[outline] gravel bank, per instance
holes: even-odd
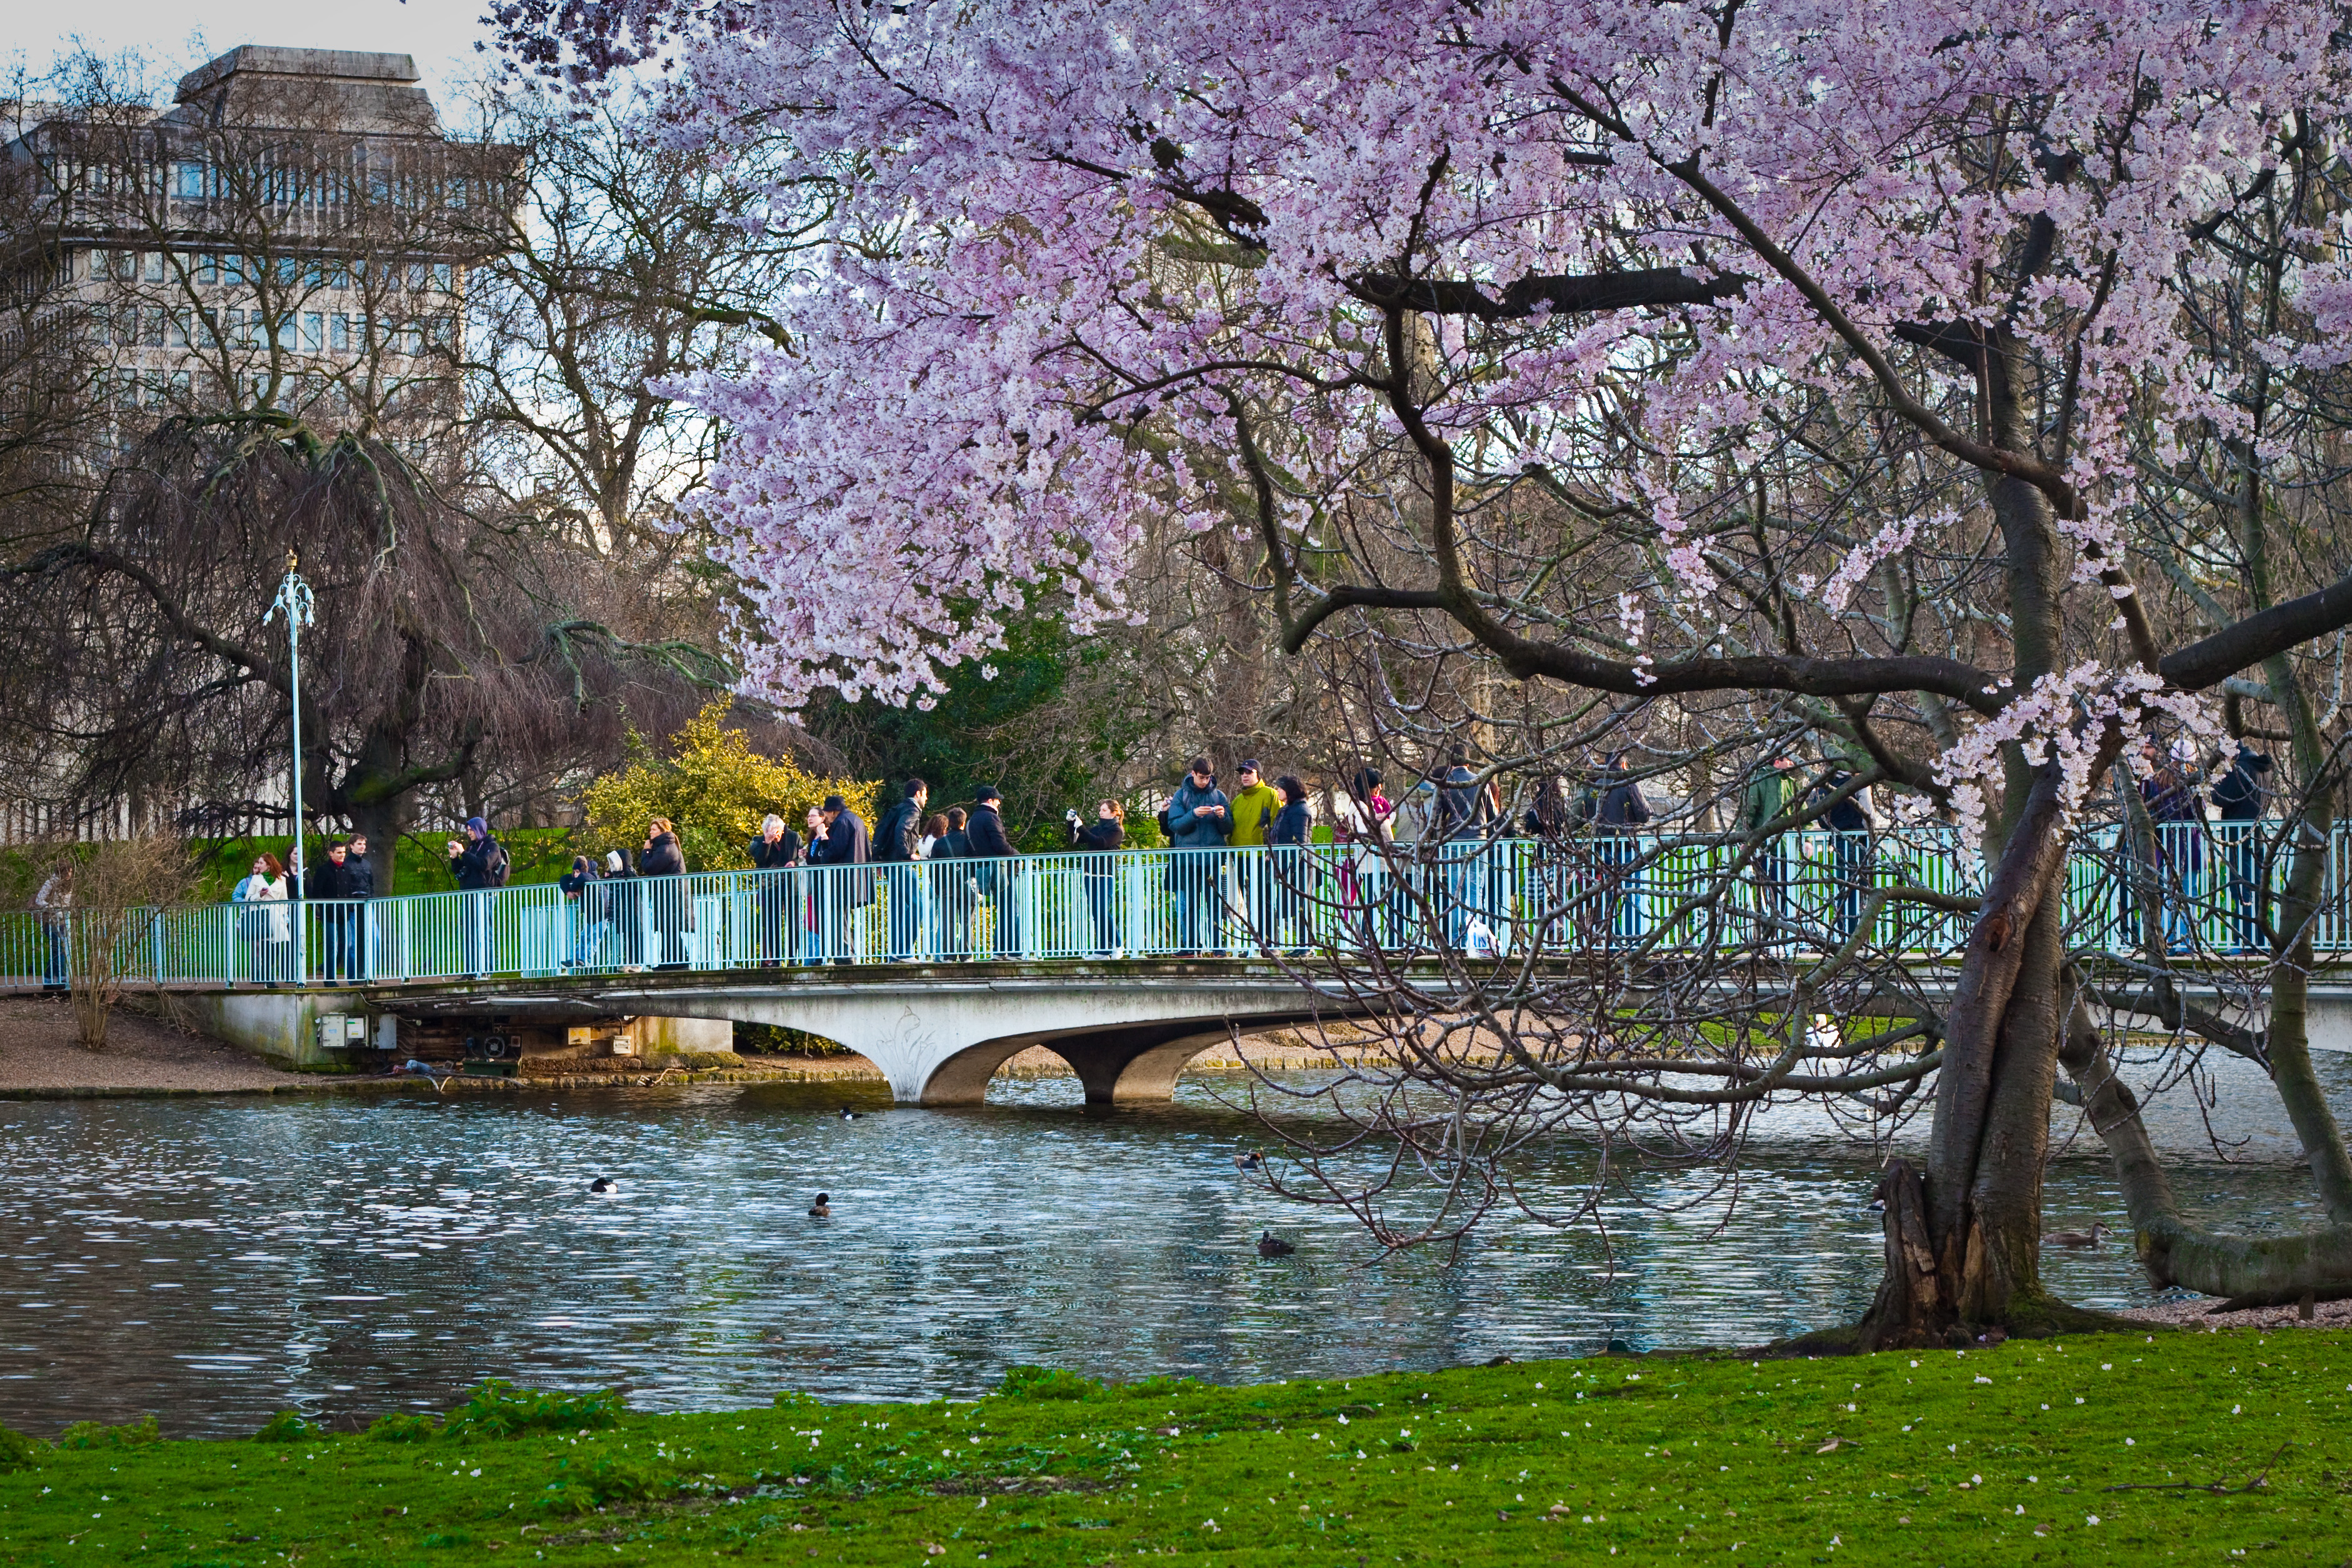
[[[2316,1302],[2311,1321],[2302,1320],[2296,1306],[2259,1308],[2219,1314],[2210,1312],[2223,1298],[2196,1297],[2124,1311],[2117,1315],[2131,1319],[2170,1324],[2194,1330],[2299,1328],[2322,1327],[2340,1329],[2352,1325],[2352,1300]]]
[[[0,998],[0,1095],[251,1092],[322,1087],[321,1079],[277,1071],[229,1045],[201,1035],[181,1031],[120,1008],[110,1021],[107,1049],[93,1053],[78,1044],[72,1009],[61,998]]]

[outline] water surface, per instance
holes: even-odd
[[[1593,1353],[1615,1339],[1641,1347],[1749,1343],[1854,1316],[1874,1289],[1880,1244],[1867,1201],[1877,1161],[1801,1113],[1777,1117],[1748,1159],[1729,1213],[1707,1172],[1655,1170],[1612,1190],[1601,1233],[1497,1218],[1454,1260],[1419,1253],[1386,1260],[1345,1213],[1284,1203],[1240,1179],[1230,1155],[1264,1134],[1247,1113],[1223,1103],[1245,1080],[1192,1078],[1167,1108],[1087,1112],[1073,1079],[998,1082],[987,1107],[835,1114],[850,1089],[803,1085],[576,1092],[543,1096],[0,1103],[0,1423],[34,1432],[153,1411],[172,1435],[242,1435],[286,1406],[347,1426],[394,1408],[441,1408],[485,1375],[544,1385],[618,1385],[642,1408],[760,1404],[788,1386],[841,1398],[977,1396],[1015,1363],[1057,1364],[1118,1380],[1166,1373],[1230,1382]],[[2246,1163],[2188,1157],[2176,1176],[2199,1214],[2242,1224],[2313,1221],[2308,1186],[2260,1077],[2225,1068],[2219,1125]],[[2053,1226],[2121,1217],[2106,1163],[2089,1141],[2051,1168]],[[2054,1284],[2076,1301],[2122,1306],[2152,1299],[2127,1255],[2055,1258]],[[1567,1145],[1524,1174],[1538,1200],[1573,1203],[1590,1154]],[[2161,1135],[2193,1155],[2205,1116],[2177,1095],[2158,1118]],[[1262,1261],[1252,1240],[1268,1224],[1299,1245],[1296,1258]],[[2352,1083],[2352,1058],[2324,1059],[2339,1092]],[[819,1188],[834,1197],[829,1220],[803,1212]],[[600,1173],[623,1184],[609,1198],[584,1190]]]

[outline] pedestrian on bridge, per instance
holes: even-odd
[[[1117,801],[1106,799],[1098,801],[1096,821],[1085,823],[1074,810],[1067,819],[1075,848],[1087,855],[1084,873],[1095,956],[1109,957],[1122,954],[1118,902],[1118,852],[1124,843],[1124,810]]]
[[[2227,855],[2237,950],[2258,953],[2265,948],[2268,920],[2268,873],[2260,827],[2269,792],[2267,779],[2273,768],[2273,759],[2241,739],[2224,751],[2230,759],[2227,770],[2212,786],[2211,797],[2221,822],[2218,831]]]
[[[975,803],[967,821],[971,857],[985,862],[976,870],[977,893],[989,903],[993,914],[992,952],[999,957],[1018,956],[1023,951],[1023,927],[1020,898],[1023,889],[1019,871],[1019,851],[1013,845],[1002,823],[1002,793],[994,785],[982,785],[975,791]]]
[[[1790,855],[1784,832],[1772,827],[1789,813],[1796,800],[1793,757],[1786,751],[1775,751],[1766,766],[1756,770],[1743,791],[1737,827],[1744,841],[1753,845],[1751,864],[1760,942],[1770,944],[1781,941],[1789,913]]]
[[[1814,789],[1815,801],[1832,800],[1822,820],[1834,833],[1834,871],[1836,889],[1835,937],[1841,945],[1852,938],[1859,927],[1866,891],[1874,880],[1874,836],[1878,820],[1866,785],[1837,797],[1853,783],[1853,774],[1843,769],[1832,769]]]
[[[1266,915],[1261,932],[1261,945],[1277,949],[1304,950],[1313,925],[1308,918],[1319,868],[1308,854],[1312,816],[1307,788],[1297,776],[1286,775],[1276,779],[1276,789],[1283,803],[1267,829],[1268,850],[1265,883],[1261,897]]]
[[[584,856],[574,856],[570,871],[559,879],[558,885],[571,916],[573,936],[571,955],[562,961],[562,967],[584,968],[594,965],[611,925],[607,912],[609,896],[593,862]]]
[[[650,900],[656,969],[676,970],[688,968],[692,956],[690,934],[694,929],[689,886],[685,879],[688,869],[680,841],[670,819],[657,817],[650,820],[646,842],[639,860],[640,876],[652,880],[646,891]]]
[[[783,960],[783,919],[789,894],[790,878],[784,874],[799,863],[802,853],[802,841],[780,815],[770,813],[763,820],[760,832],[751,841],[746,853],[756,870],[773,873],[758,879],[754,896],[758,911],[758,958],[763,967],[775,967]]]
[[[824,830],[821,878],[825,885],[820,903],[820,961],[849,961],[854,956],[854,925],[857,912],[871,902],[871,873],[862,869],[871,861],[868,826],[839,794],[828,795],[821,809]]]
[[[1229,800],[1218,787],[1210,759],[1202,755],[1192,759],[1187,778],[1181,781],[1161,814],[1162,826],[1174,851],[1167,873],[1167,886],[1173,896],[1174,938],[1172,946],[1177,956],[1191,956],[1210,949],[1215,941],[1213,928],[1218,892],[1218,869],[1233,826]]]
[[[490,832],[486,819],[478,815],[467,819],[464,828],[466,841],[447,841],[448,867],[461,894],[457,915],[462,951],[459,972],[467,978],[478,978],[486,966],[494,961],[491,904],[495,890],[508,884],[511,863],[503,846]]]
[[[922,874],[918,862],[929,786],[919,777],[908,779],[902,796],[883,817],[874,841],[874,859],[888,867],[881,873],[888,936],[886,956],[890,961],[904,961],[919,955],[927,925]]]
[[[375,871],[370,859],[370,843],[364,834],[354,833],[349,841],[345,870],[346,897],[351,903],[353,966],[351,975],[359,980],[370,977],[373,972],[373,956],[375,951],[374,918],[367,904],[376,894]]]
[[[1283,802],[1277,790],[1264,781],[1259,763],[1255,758],[1243,760],[1236,768],[1236,786],[1229,800],[1229,849],[1259,852],[1233,854],[1227,862],[1234,923],[1248,928],[1231,933],[1231,945],[1244,948],[1264,945],[1263,933],[1272,915],[1273,883],[1265,853],[1270,830]]]
[[[348,973],[356,978],[359,969],[354,940],[357,921],[347,904],[351,884],[350,848],[347,843],[338,841],[328,843],[322,859],[309,869],[304,879],[303,896],[306,903],[323,905],[318,914],[324,950],[326,978],[341,979]]]
[[[953,806],[943,815],[941,834],[926,853],[927,862],[939,862],[930,869],[933,900],[940,925],[940,953],[945,956],[961,958],[971,957],[972,917],[977,897],[977,883],[968,862],[973,853],[965,810]]]
[[[282,864],[275,856],[265,852],[256,858],[251,873],[232,890],[232,902],[244,906],[240,922],[249,956],[248,976],[273,987],[290,975],[290,923],[288,906],[289,893]]]

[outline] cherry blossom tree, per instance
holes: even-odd
[[[1983,892],[1935,1026],[1934,1131],[1923,1170],[1888,1177],[1888,1277],[1859,1342],[1920,1343],[1986,1325],[2034,1333],[2076,1320],[2042,1291],[2036,1259],[2049,1105],[2077,1004],[2059,897],[2087,800],[2149,732],[2217,738],[2223,683],[2352,622],[2352,579],[2217,597],[2185,620],[2142,592],[2140,537],[2214,442],[2232,473],[2293,459],[2250,408],[2250,379],[2337,363],[2352,306],[2341,208],[2319,197],[2286,218],[2262,325],[2222,346],[2190,306],[2233,262],[2229,235],[2295,165],[2332,168],[2349,61],[2329,9],[2299,4],[1948,2],[1892,8],[1794,0],[1191,4],[783,0],[517,0],[501,11],[518,67],[583,81],[660,60],[679,72],[668,132],[714,149],[789,121],[797,158],[774,192],[831,188],[825,282],[772,302],[787,343],[741,373],[692,377],[678,391],[734,432],[708,513],[748,591],[749,685],[787,705],[827,685],[853,698],[925,702],[950,664],[986,657],[1024,594],[1051,589],[1080,627],[1123,617],[1148,519],[1242,532],[1287,647],[1436,626],[1517,682],[1613,705],[1781,704],[1984,845]],[[2179,1220],[2148,1208],[2142,1244],[2177,1260],[2195,1254]],[[2327,1284],[2327,1246],[2309,1244],[2270,1286]],[[1570,1082],[1531,1055],[1529,1082]]]

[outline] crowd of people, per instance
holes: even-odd
[[[1149,950],[1174,956],[1312,945],[1311,906],[1296,871],[1274,858],[1227,852],[1416,841],[1438,866],[1450,943],[1477,946],[1492,858],[1446,846],[1591,831],[1579,925],[1600,938],[1639,936],[1647,834],[1658,817],[1628,754],[1609,755],[1571,800],[1557,775],[1532,781],[1523,810],[1507,813],[1496,779],[1475,771],[1459,747],[1393,800],[1378,768],[1359,768],[1334,795],[1329,831],[1318,834],[1307,784],[1246,758],[1223,780],[1210,757],[1195,756],[1157,813],[1158,836],[1176,853],[1144,876],[1155,926]],[[826,877],[761,877],[751,890],[756,961],[768,965],[1022,954],[1042,908],[993,786],[978,789],[971,807],[932,810],[928,783],[910,778],[872,827],[841,795],[829,796],[797,825],[769,813],[743,855],[760,873],[859,867]],[[2200,908],[2225,904],[2226,941],[2250,950],[2266,941],[2268,869],[2256,825],[2269,805],[2271,758],[2241,743],[2218,763],[2147,743],[2116,844],[2122,865],[2118,937],[2189,943]],[[1744,908],[1772,941],[1797,933],[1800,884],[1827,877],[1811,915],[1842,942],[1855,935],[1876,876],[1881,821],[1868,788],[1835,762],[1808,767],[1789,751],[1773,751],[1748,776],[1727,826],[1746,847]],[[307,870],[259,852],[231,893],[242,978],[277,985],[301,977],[305,901],[320,904],[309,931],[311,979],[365,978],[371,971],[365,902],[377,894],[365,837],[331,839]],[[576,856],[558,884],[571,920],[564,967],[682,969],[698,962],[698,913],[677,825],[654,817],[635,851]],[[1066,850],[1080,855],[1077,902],[1060,908],[1054,945],[1112,956],[1144,944],[1117,852],[1133,846],[1125,805],[1105,798],[1066,815]],[[447,871],[459,892],[482,894],[509,884],[513,862],[478,815],[446,845]],[[1370,856],[1341,853],[1316,872],[1316,898],[1399,925],[1375,907],[1399,895]],[[61,861],[31,901],[44,936],[43,984],[66,986],[74,868]],[[453,918],[457,973],[478,975],[493,963],[492,900],[468,900]],[[1804,851],[1794,834],[1827,829],[1833,849]]]

